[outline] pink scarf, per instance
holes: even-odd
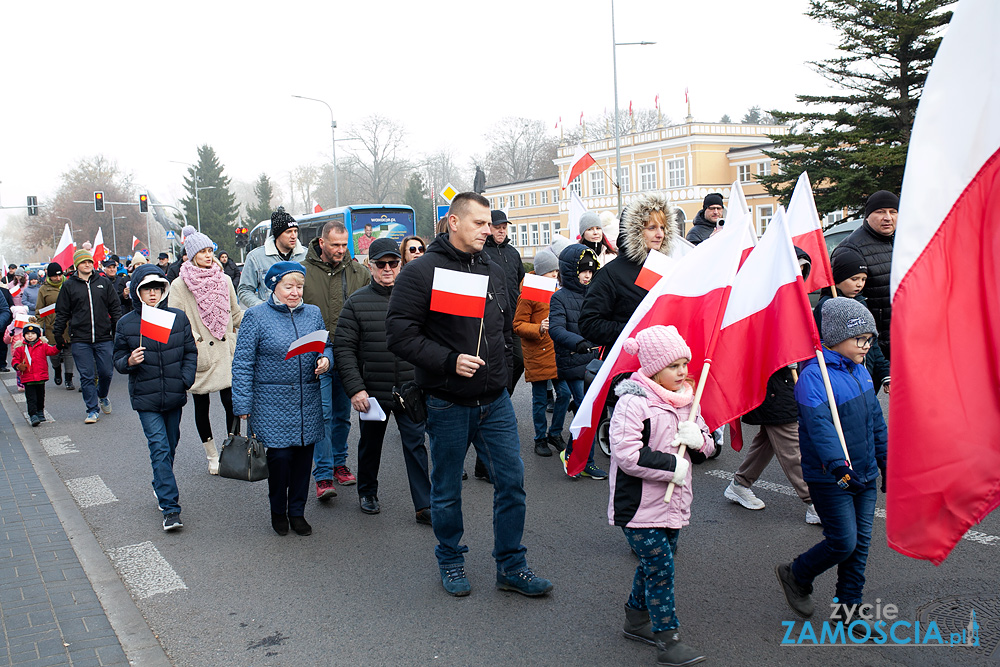
[[[214,337],[221,340],[225,334],[231,318],[229,291],[220,265],[215,260],[210,268],[197,267],[190,260],[181,264],[180,275],[185,284],[194,296],[200,317],[205,326]]]
[[[693,402],[694,394],[692,387],[687,382],[683,383],[679,391],[676,392],[668,390],[657,383],[651,378],[646,377],[640,373],[636,373],[642,382],[656,394],[660,399],[676,408],[681,408],[689,405]]]

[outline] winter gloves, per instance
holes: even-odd
[[[704,436],[700,428],[696,423],[688,421],[683,421],[678,424],[677,435],[672,443],[676,446],[683,444],[688,448],[695,451],[699,451],[706,445]]]
[[[587,340],[581,340],[576,347],[576,353],[583,354],[588,352],[595,346]]]
[[[838,486],[843,489],[852,494],[856,494],[864,490],[864,486],[854,479],[854,471],[848,466],[845,460],[837,466],[833,468],[832,473],[837,482]]]
[[[679,456],[675,456],[675,468],[673,472],[673,477],[670,481],[678,486],[684,486],[687,481],[688,473],[690,469],[690,464],[686,458]]]

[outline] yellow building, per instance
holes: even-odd
[[[755,180],[756,174],[770,174],[772,160],[761,152],[771,148],[770,135],[784,135],[790,131],[785,126],[688,122],[620,137],[622,202],[626,207],[641,191],[664,191],[677,209],[684,234],[689,230],[706,194],[719,191],[728,205],[731,184],[739,177],[759,233],[763,233],[777,206],[777,198],[770,196]],[[606,210],[617,216],[617,193],[610,177],[615,168],[615,142],[613,137],[584,141],[584,147],[597,161],[563,191],[562,185],[570,169],[575,146],[560,146],[555,163],[559,170],[559,176],[491,186],[484,193],[493,208],[505,210],[511,223],[508,233],[526,261],[551,242],[552,234],[559,233],[575,241],[579,230],[568,230],[570,189],[579,194],[588,210],[600,213]]]

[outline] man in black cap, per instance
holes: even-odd
[[[298,240],[298,222],[280,206],[271,216],[271,231],[263,246],[253,250],[247,255],[237,291],[240,303],[246,308],[262,303],[270,297],[271,291],[265,286],[264,277],[272,265],[280,261],[305,262],[307,250]]]
[[[878,334],[878,342],[885,357],[890,359],[890,328],[891,316],[890,275],[899,201],[898,195],[882,190],[871,195],[866,202],[864,213],[864,222],[833,251],[833,260],[837,258],[838,254],[852,249],[863,257],[867,266],[867,281],[861,293],[867,301],[866,305],[874,317]]]
[[[158,253],[157,261],[157,265],[162,271],[166,272],[170,265],[169,259],[169,255],[164,252]]]
[[[490,237],[487,238],[483,251],[492,260],[501,266],[505,275],[510,312],[512,316],[516,309],[520,292],[520,287],[525,275],[523,261],[518,251],[511,244],[511,239],[508,233],[508,220],[503,210],[491,210]],[[514,366],[508,390],[512,395],[515,385],[523,373],[523,353],[520,339],[515,335],[513,341]]]
[[[722,195],[718,193],[710,193],[703,199],[703,209],[698,212],[688,233],[686,239],[693,244],[697,245],[706,240],[720,228],[724,225],[724,204]]]

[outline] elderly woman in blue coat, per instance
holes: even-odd
[[[324,435],[319,376],[331,368],[332,350],[329,340],[323,354],[308,352],[285,359],[293,342],[304,335],[326,328],[319,308],[302,302],[305,268],[299,263],[286,261],[275,263],[265,275],[265,284],[273,293],[266,302],[256,305],[245,312],[238,337],[233,364],[233,406],[235,415],[249,419],[249,430],[265,445],[269,472],[268,480],[272,527],[280,535],[287,535],[290,526],[298,535],[311,535],[311,528],[304,518],[314,446]]]

